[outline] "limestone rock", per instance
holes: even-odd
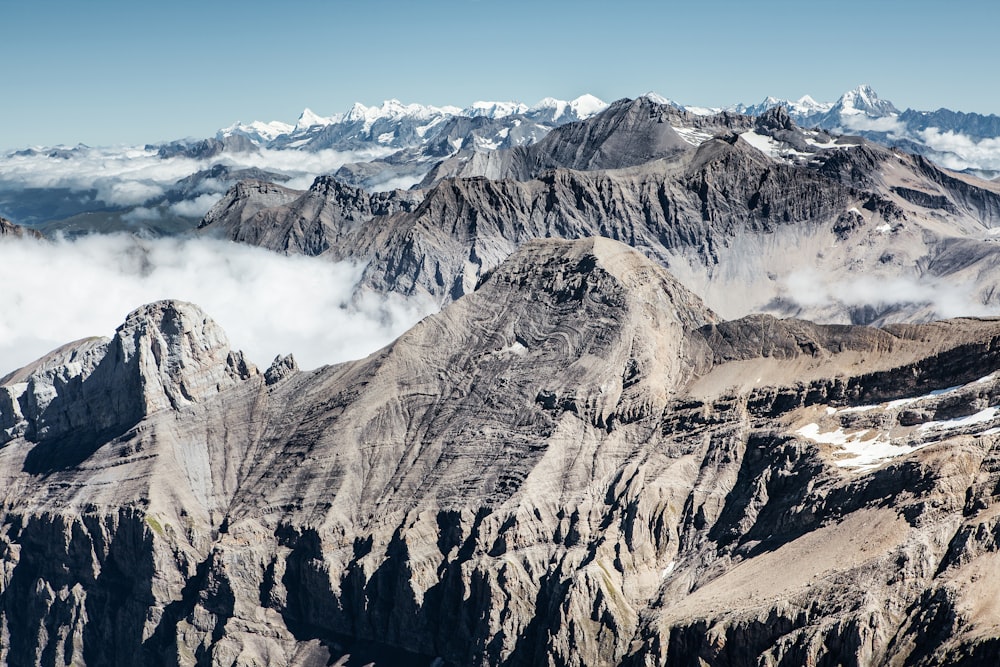
[[[985,664],[996,648],[1000,622],[993,600],[1000,435],[1000,320],[972,319],[889,327],[825,326],[761,316],[726,323],[643,253],[607,239],[527,241],[515,255],[482,276],[477,288],[366,359],[303,373],[280,357],[263,377],[238,360],[215,327],[191,306],[168,301],[137,310],[112,339],[78,342],[3,380],[5,390],[33,381],[55,387],[66,415],[100,402],[88,389],[107,363],[128,386],[141,415],[125,432],[91,442],[82,457],[43,469],[30,462],[44,444],[14,430],[0,454],[0,659],[8,663],[282,665],[346,663],[467,665],[602,664]]]

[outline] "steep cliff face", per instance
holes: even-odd
[[[3,423],[32,422],[0,447],[0,659],[10,664],[327,664],[349,655],[357,662],[464,665],[597,664],[985,664],[1000,634],[1000,617],[990,603],[1000,395],[1000,321],[972,319],[875,329],[756,317],[725,323],[661,268],[636,251],[606,239],[532,241],[484,278],[475,290],[365,360],[302,373],[285,357],[261,376],[229,349],[217,327],[190,305],[159,302],[134,313],[111,341],[78,342],[3,380],[5,395],[42,395],[48,385],[58,397],[41,410],[0,405]],[[106,412],[126,431],[87,444],[68,432],[60,450],[78,457],[41,469],[29,462],[48,446],[40,436],[58,398],[65,414]],[[94,384],[104,363],[119,369],[112,384]],[[127,381],[131,401],[106,397]]]

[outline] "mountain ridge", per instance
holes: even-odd
[[[988,656],[1000,622],[992,608],[970,607],[972,587],[958,585],[989,569],[995,482],[991,469],[1000,396],[1000,321],[959,320],[885,330],[759,318],[722,322],[663,269],[629,247],[606,239],[536,240],[525,245],[472,292],[366,359],[305,372],[277,358],[270,381],[252,372],[192,403],[159,402],[125,433],[90,450],[84,459],[39,478],[24,463],[43,444],[19,435],[0,448],[0,543],[5,554],[0,603],[4,661],[21,662],[49,654],[64,662],[172,664],[283,664],[376,659],[376,664],[525,665],[551,660],[571,665],[711,662],[736,665],[833,660],[888,666],[900,657],[943,663]],[[156,379],[184,347],[175,331],[212,331],[204,315],[190,305],[162,301],[134,312],[120,331],[170,341],[155,365],[139,365],[140,374]],[[864,427],[878,434],[863,445],[824,436]],[[735,377],[734,366],[751,379],[745,388],[713,384],[713,372]],[[184,368],[185,379],[216,367],[215,354]],[[809,384],[796,381],[805,367],[817,372]],[[765,370],[773,386],[752,382]],[[41,378],[40,367],[17,376]]]
[[[754,120],[736,115],[701,118],[644,99],[617,103],[590,120],[556,129],[536,145],[492,152],[492,162],[472,156],[445,160],[424,190],[363,195],[346,185],[336,186],[350,198],[405,203],[406,207],[380,219],[373,235],[353,224],[342,204],[320,213],[331,179],[300,195],[299,203],[262,209],[250,217],[227,219],[218,208],[205,219],[202,230],[280,251],[366,262],[365,285],[378,291],[430,294],[442,302],[470,291],[481,273],[498,264],[522,242],[533,237],[603,235],[630,243],[677,273],[684,282],[730,318],[747,312],[733,310],[735,305],[822,320],[875,321],[882,317],[933,317],[920,303],[886,303],[873,318],[868,303],[838,311],[833,302],[810,306],[787,298],[798,289],[784,258],[799,244],[814,248],[830,284],[852,279],[853,267],[865,265],[891,281],[908,275],[911,261],[932,281],[956,271],[981,282],[987,273],[970,267],[995,255],[988,230],[1000,220],[1000,194],[993,185],[942,170],[925,160],[865,142],[798,127],[781,106]],[[954,239],[965,239],[968,262],[936,262],[934,257]],[[986,280],[976,297],[988,300],[991,288]],[[371,221],[370,204],[360,204],[359,215]],[[639,153],[621,148],[635,144],[645,147]],[[688,141],[691,132],[704,132],[697,141]],[[758,247],[754,253],[744,253],[745,243]],[[801,268],[816,271],[811,261]]]

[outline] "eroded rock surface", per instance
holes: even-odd
[[[38,436],[56,399],[40,412],[0,405],[3,423],[32,418],[35,430],[11,431],[0,451],[0,660],[13,664],[328,665],[349,656],[360,664],[534,665],[987,664],[996,651],[1000,617],[993,604],[1000,420],[1000,320],[970,319],[878,329],[756,317],[727,323],[643,254],[608,239],[531,241],[480,280],[479,287],[366,359],[308,372],[281,357],[261,376],[226,345],[220,331],[192,307],[168,301],[136,311],[111,341],[78,342],[3,380],[5,393],[24,384],[54,387],[67,416],[96,405],[129,426],[111,438],[90,443],[72,464],[38,470],[27,463],[47,442]],[[111,400],[118,382],[105,384],[101,401],[86,392],[108,358],[135,398]],[[70,430],[62,451],[81,452]]]

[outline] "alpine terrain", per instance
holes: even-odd
[[[291,256],[304,267],[349,261],[361,278],[344,299],[431,299],[441,308],[366,358],[304,370],[290,351],[261,366],[231,346],[222,327],[197,305],[172,298],[137,305],[111,336],[71,341],[0,379],[0,665],[263,665],[592,666],[996,665],[1000,649],[996,573],[1000,558],[1000,202],[1000,184],[901,141],[907,116],[863,86],[830,106],[807,100],[719,110],[684,108],[654,94],[611,102],[478,103],[464,110],[387,103],[328,118],[306,111],[297,123],[237,123],[212,139],[172,142],[135,151],[126,170],[100,150],[81,146],[53,156],[33,150],[6,157],[21,181],[1,200],[0,243],[51,247],[39,232],[117,230],[232,241]],[[62,175],[35,189],[25,175],[54,159]],[[91,180],[75,168],[100,159],[104,175]]]

